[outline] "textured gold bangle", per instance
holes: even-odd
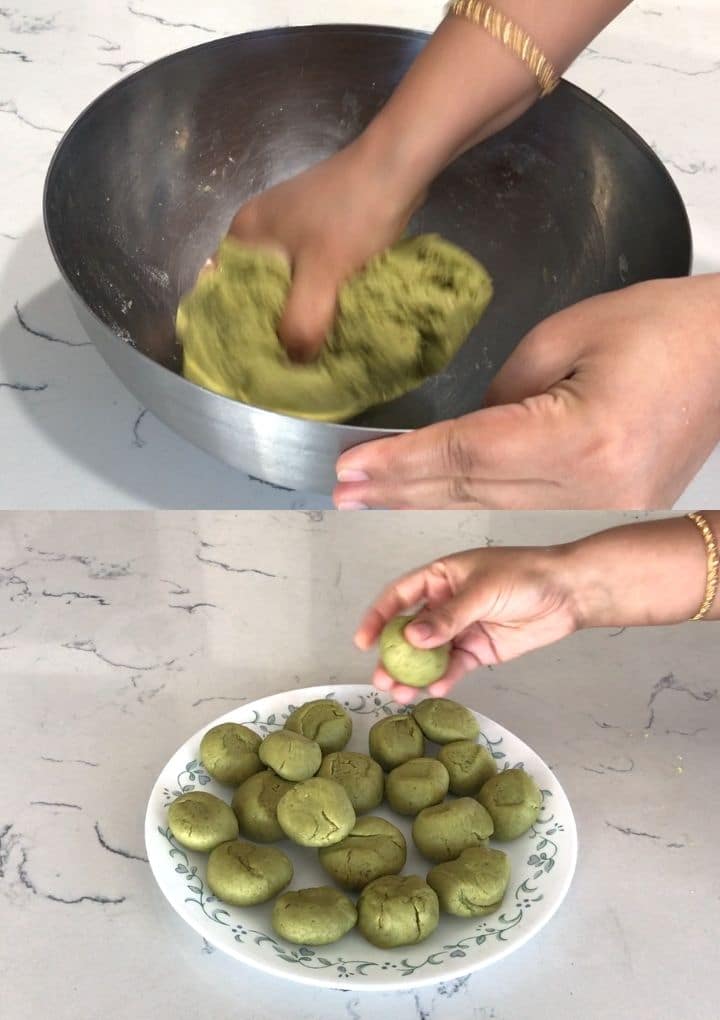
[[[720,559],[717,540],[709,524],[701,513],[690,513],[686,517],[695,524],[703,537],[707,553],[707,578],[704,601],[692,620],[699,620],[706,616],[714,602],[718,588],[720,569]]]
[[[453,0],[447,7],[448,13],[469,20],[485,29],[491,35],[509,49],[527,65],[537,80],[542,98],[554,90],[560,80],[554,67],[528,34],[492,5],[482,0]]]

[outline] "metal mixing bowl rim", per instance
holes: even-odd
[[[353,32],[371,35],[381,34],[428,40],[432,35],[424,31],[394,26],[363,24],[328,23],[313,25],[278,27],[224,36],[167,54],[147,64],[106,88],[81,110],[62,136],[49,163],[43,190],[43,221],[45,233],[52,255],[60,274],[70,289],[102,329],[108,332],[119,342],[127,345],[128,341],[118,335],[100,318],[79,293],[62,263],[54,242],[49,224],[48,195],[56,164],[67,142],[79,124],[110,93],[118,93],[134,79],[182,55],[224,44],[233,39],[258,39],[312,32],[326,34]],[[691,274],[693,262],[693,241],[691,227],[686,207],[679,189],[666,166],[648,143],[629,125],[599,100],[574,84],[563,79],[563,86],[572,90],[581,101],[588,105],[602,108],[614,126],[650,158],[662,173],[678,201],[683,217],[688,247],[688,262],[687,275]],[[250,405],[199,386],[153,359],[131,343],[132,351],[175,377],[180,385],[208,393],[230,404],[243,406],[254,412],[282,421],[297,421],[325,430],[329,428],[352,435],[363,433],[367,435],[388,436],[414,431],[414,429],[388,428],[315,421],[297,416],[286,415]]]

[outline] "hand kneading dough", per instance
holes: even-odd
[[[423,809],[443,801],[449,789],[449,775],[442,763],[432,758],[418,758],[406,762],[392,770],[386,779],[386,797],[393,810],[402,815],[416,815]]]
[[[285,834],[296,843],[303,846],[320,848],[340,842],[349,834],[355,824],[356,818],[354,810],[346,792],[340,784],[332,780],[315,777],[292,787],[279,801],[277,811],[278,820]]]
[[[265,902],[278,894],[293,878],[293,869],[291,861],[283,851],[274,847],[259,847],[247,842],[237,840],[217,846],[208,857],[207,876],[208,887],[223,902],[238,906],[250,906]]]
[[[232,801],[232,808],[237,818],[241,834],[247,838],[257,842],[273,842],[284,838],[284,833],[277,820],[277,806],[281,798],[293,785],[276,775],[273,771],[268,769],[255,774],[248,779],[235,791]]]
[[[457,858],[464,849],[475,846],[485,846],[493,831],[493,821],[486,809],[472,797],[464,797],[456,800],[435,805],[422,810],[415,818],[412,829],[413,839],[419,851],[428,859],[436,863],[448,861]]]
[[[327,755],[323,760],[317,776],[334,780],[342,785],[347,792],[356,814],[368,812],[379,806],[383,801],[385,780],[381,766],[368,755],[356,752],[340,751]]]
[[[208,852],[223,842],[237,838],[238,832],[238,822],[231,808],[221,799],[211,794],[200,791],[193,791],[181,795],[168,806],[168,825],[177,842],[189,849],[202,852]]]
[[[334,943],[354,928],[357,920],[357,912],[355,906],[349,898],[338,891],[328,887],[317,887],[288,892],[279,897],[274,905],[272,915],[272,925],[277,934],[295,944],[318,946]]]
[[[406,841],[401,831],[388,820],[370,816],[359,819],[350,834],[342,841],[330,847],[320,849],[318,855],[321,866],[342,887],[352,890],[359,890],[379,877],[396,874],[402,870],[406,861]]]
[[[492,282],[484,268],[465,252],[434,235],[407,239],[372,259],[339,293],[337,320],[318,359],[309,364],[293,364],[276,335],[291,283],[289,264],[280,255],[243,246],[229,238],[220,245],[216,270],[203,274],[178,307],[176,329],[183,348],[185,377],[205,388],[261,408],[320,421],[341,421],[417,387],[425,378],[444,369],[482,315],[492,296]]]
[[[322,760],[322,753],[318,744],[299,734],[284,730],[279,730],[268,735],[259,747],[259,760],[284,779],[293,782],[307,780],[318,771]]]
[[[427,882],[437,893],[441,907],[446,913],[461,917],[476,917],[488,914],[499,908],[511,877],[509,860],[503,851],[487,848],[477,847],[464,850],[456,860],[436,865],[428,874]]]
[[[497,773],[497,765],[490,751],[473,740],[458,740],[444,745],[436,756],[447,768],[450,778],[450,792],[460,797],[475,795],[485,782]]]
[[[379,637],[380,660],[387,673],[400,684],[419,688],[426,687],[438,680],[444,675],[448,667],[451,645],[447,644],[431,649],[419,649],[412,645],[404,636],[404,629],[415,617],[411,615],[401,615],[393,618],[384,627]]]
[[[285,724],[285,729],[298,733],[318,743],[324,755],[325,754],[342,750],[348,742],[352,734],[352,721],[349,715],[339,703],[330,699],[319,699],[304,704],[291,713]]]
[[[436,893],[421,877],[412,875],[408,876],[388,876],[377,879],[364,888],[358,900],[358,927],[367,940],[379,948],[392,948],[405,945],[414,945],[424,940],[436,929],[439,921],[439,905]]]
[[[523,835],[536,821],[540,813],[542,805],[542,794],[532,777],[522,769],[516,768],[499,773],[484,784],[477,796],[478,801],[485,807],[493,819],[494,827],[494,838],[501,841],[510,841]]]
[[[233,723],[224,723],[212,728],[203,735],[200,747],[200,758],[207,772],[219,782],[231,785],[237,785],[262,768],[257,752],[261,742],[261,737],[245,725]]]
[[[428,698],[418,703],[413,710],[414,717],[427,739],[442,745],[455,741],[466,739],[476,740],[480,731],[479,724],[473,713],[463,705],[450,699],[442,698]]]

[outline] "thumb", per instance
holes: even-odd
[[[493,380],[485,396],[485,407],[522,402],[528,398],[541,394],[572,375],[585,338],[584,331],[576,330],[571,308],[542,322],[528,333],[511,354]]]
[[[292,285],[278,331],[279,337],[292,359],[299,362],[308,362],[318,356],[334,322],[340,280],[330,271],[326,260],[314,253],[299,256],[294,267]]]
[[[404,633],[407,640],[414,646],[421,649],[431,649],[452,641],[455,637],[477,621],[482,610],[482,600],[478,599],[478,593],[468,588],[440,604],[422,609],[413,621],[406,626]]]

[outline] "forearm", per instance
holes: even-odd
[[[707,551],[700,531],[693,522],[684,517],[613,528],[561,548],[562,570],[570,587],[576,594],[577,609],[581,627],[664,625],[686,621],[694,616],[704,599],[707,579]],[[702,512],[716,537],[720,539],[720,511]],[[720,620],[720,593],[705,619]]]
[[[382,161],[404,191],[422,192],[439,171],[468,148],[512,122],[534,103],[538,94],[537,82],[525,64],[491,35],[465,18],[447,17],[363,137],[360,143]],[[630,1],[624,0],[564,0],[549,4],[534,0],[497,0],[496,7],[532,37],[561,74],[584,48]]]

